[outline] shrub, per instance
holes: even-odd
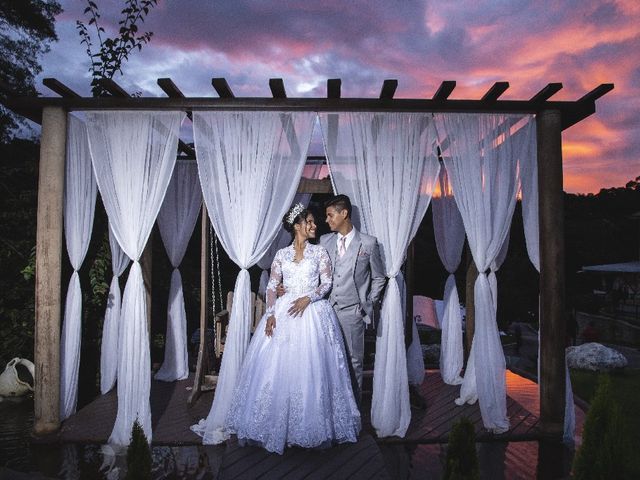
[[[628,449],[629,442],[627,430],[619,407],[613,399],[611,392],[611,381],[609,375],[602,375],[599,379],[598,386],[586,418],[584,427],[583,442],[575,457],[573,467],[574,478],[579,480],[600,479],[604,478],[619,479],[630,478],[629,466],[631,461]]]
[[[131,440],[127,450],[127,471],[126,480],[146,480],[151,478],[151,472],[152,462],[151,451],[143,429],[137,419],[133,425],[132,429]]]
[[[473,425],[468,418],[462,417],[453,427],[449,436],[444,477],[445,480],[464,480],[479,479],[479,466],[476,449],[475,440],[475,433]]]

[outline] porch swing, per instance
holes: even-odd
[[[205,259],[207,252],[205,247],[208,242],[209,272],[211,279],[211,313],[213,317],[212,334],[208,335],[206,308],[200,320],[200,331],[206,333],[200,337],[196,370],[193,389],[188,401],[191,406],[197,399],[202,391],[213,389],[217,383],[218,373],[210,361],[209,348],[213,347],[214,364],[220,365],[225,344],[233,302],[234,291],[228,291],[226,298],[226,305],[223,301],[222,280],[219,256],[219,241],[212,224],[208,220],[206,209],[203,205],[203,222],[202,248],[203,266],[200,275],[207,276]],[[251,296],[252,323],[251,328],[252,335],[266,309],[266,304],[262,297],[252,291]],[[206,301],[207,293],[201,291],[201,300]],[[203,285],[207,285],[206,279]]]

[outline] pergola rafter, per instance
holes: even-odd
[[[348,111],[500,114],[536,114],[539,206],[540,258],[540,415],[542,433],[557,437],[563,433],[565,380],[564,343],[565,323],[564,298],[564,238],[562,161],[561,132],[591,115],[596,111],[596,101],[614,88],[613,84],[601,84],[575,101],[552,101],[553,95],[562,89],[562,83],[550,83],[528,100],[501,100],[501,96],[510,87],[508,82],[496,82],[480,99],[462,100],[449,98],[456,85],[455,81],[443,81],[431,99],[396,99],[397,80],[385,80],[378,98],[341,98],[341,79],[327,79],[327,98],[288,98],[282,79],[269,79],[272,98],[235,97],[226,79],[213,77],[212,85],[220,97],[186,97],[170,79],[159,79],[158,84],[168,97],[131,97],[113,81],[105,81],[101,84],[113,96],[96,98],[81,97],[56,79],[46,79],[43,83],[62,97],[17,97],[10,92],[5,83],[0,80],[0,102],[13,111],[42,125],[39,181],[36,268],[36,341],[35,351],[36,377],[34,432],[38,435],[59,429],[59,359],[61,311],[61,268],[63,194],[67,112],[89,110],[181,110],[188,113],[201,110],[244,111],[291,111],[344,112]],[[299,189],[308,193],[324,193],[331,188],[328,180],[314,181],[302,178]],[[337,135],[337,114],[327,118],[327,136]],[[203,226],[203,244],[208,229]],[[193,159],[194,151],[185,150]]]

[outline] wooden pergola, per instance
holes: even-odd
[[[62,305],[61,276],[65,155],[68,112],[87,110],[183,110],[189,115],[196,110],[259,111],[329,111],[503,113],[536,114],[539,203],[540,266],[540,427],[543,433],[554,438],[560,438],[563,432],[565,401],[565,310],[563,182],[561,132],[595,113],[595,101],[613,89],[613,84],[602,84],[575,101],[554,101],[550,98],[562,88],[562,83],[550,83],[529,100],[500,100],[501,95],[509,88],[509,82],[497,82],[478,100],[454,100],[449,98],[456,85],[455,81],[444,81],[430,99],[394,99],[398,80],[384,80],[379,98],[341,98],[341,79],[327,79],[327,98],[288,98],[282,78],[269,80],[272,98],[235,97],[225,78],[213,78],[211,83],[219,97],[185,97],[171,79],[165,78],[156,81],[167,97],[132,97],[113,80],[103,80],[102,85],[112,96],[96,98],[82,97],[56,79],[48,78],[42,82],[61,97],[16,97],[0,85],[1,103],[13,111],[42,125],[40,154],[37,219],[35,353],[36,376],[34,433],[41,436],[59,429],[60,373],[60,336]],[[328,180],[301,179],[298,192],[323,193],[332,191]],[[206,317],[206,263],[202,262],[201,325]],[[189,145],[180,140],[178,158],[195,159],[195,153]],[[144,270],[150,275],[150,254],[148,246],[142,260]],[[194,393],[198,390],[202,367],[199,362]],[[202,228],[204,250],[207,244],[207,228]],[[207,215],[201,215],[206,227]],[[201,335],[201,353],[205,335]]]

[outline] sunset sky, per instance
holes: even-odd
[[[114,79],[130,92],[140,91],[145,96],[164,96],[155,79],[170,76],[186,96],[217,96],[210,83],[211,77],[226,77],[236,96],[270,96],[268,78],[283,78],[289,96],[318,97],[326,96],[326,78],[342,78],[342,97],[377,97],[384,79],[397,78],[399,82],[396,98],[430,98],[444,79],[458,81],[451,98],[480,98],[495,81],[509,81],[511,86],[502,99],[528,99],[550,82],[563,82],[564,88],[553,99],[574,101],[601,83],[615,83],[615,89],[597,102],[597,113],[563,133],[565,191],[585,193],[623,184],[640,174],[640,0],[593,1],[589,0],[555,1],[440,1],[388,0],[384,1],[312,0],[162,0],[152,11],[142,29],[155,33],[151,43],[134,55],[124,69],[124,76]],[[83,95],[89,95],[89,62],[74,25],[87,3],[81,0],[62,0],[64,11],[56,20],[59,40],[42,60],[43,68],[37,86],[44,95],[54,95],[41,85],[41,78],[53,76]],[[107,33],[117,24],[123,1],[98,1]]]

